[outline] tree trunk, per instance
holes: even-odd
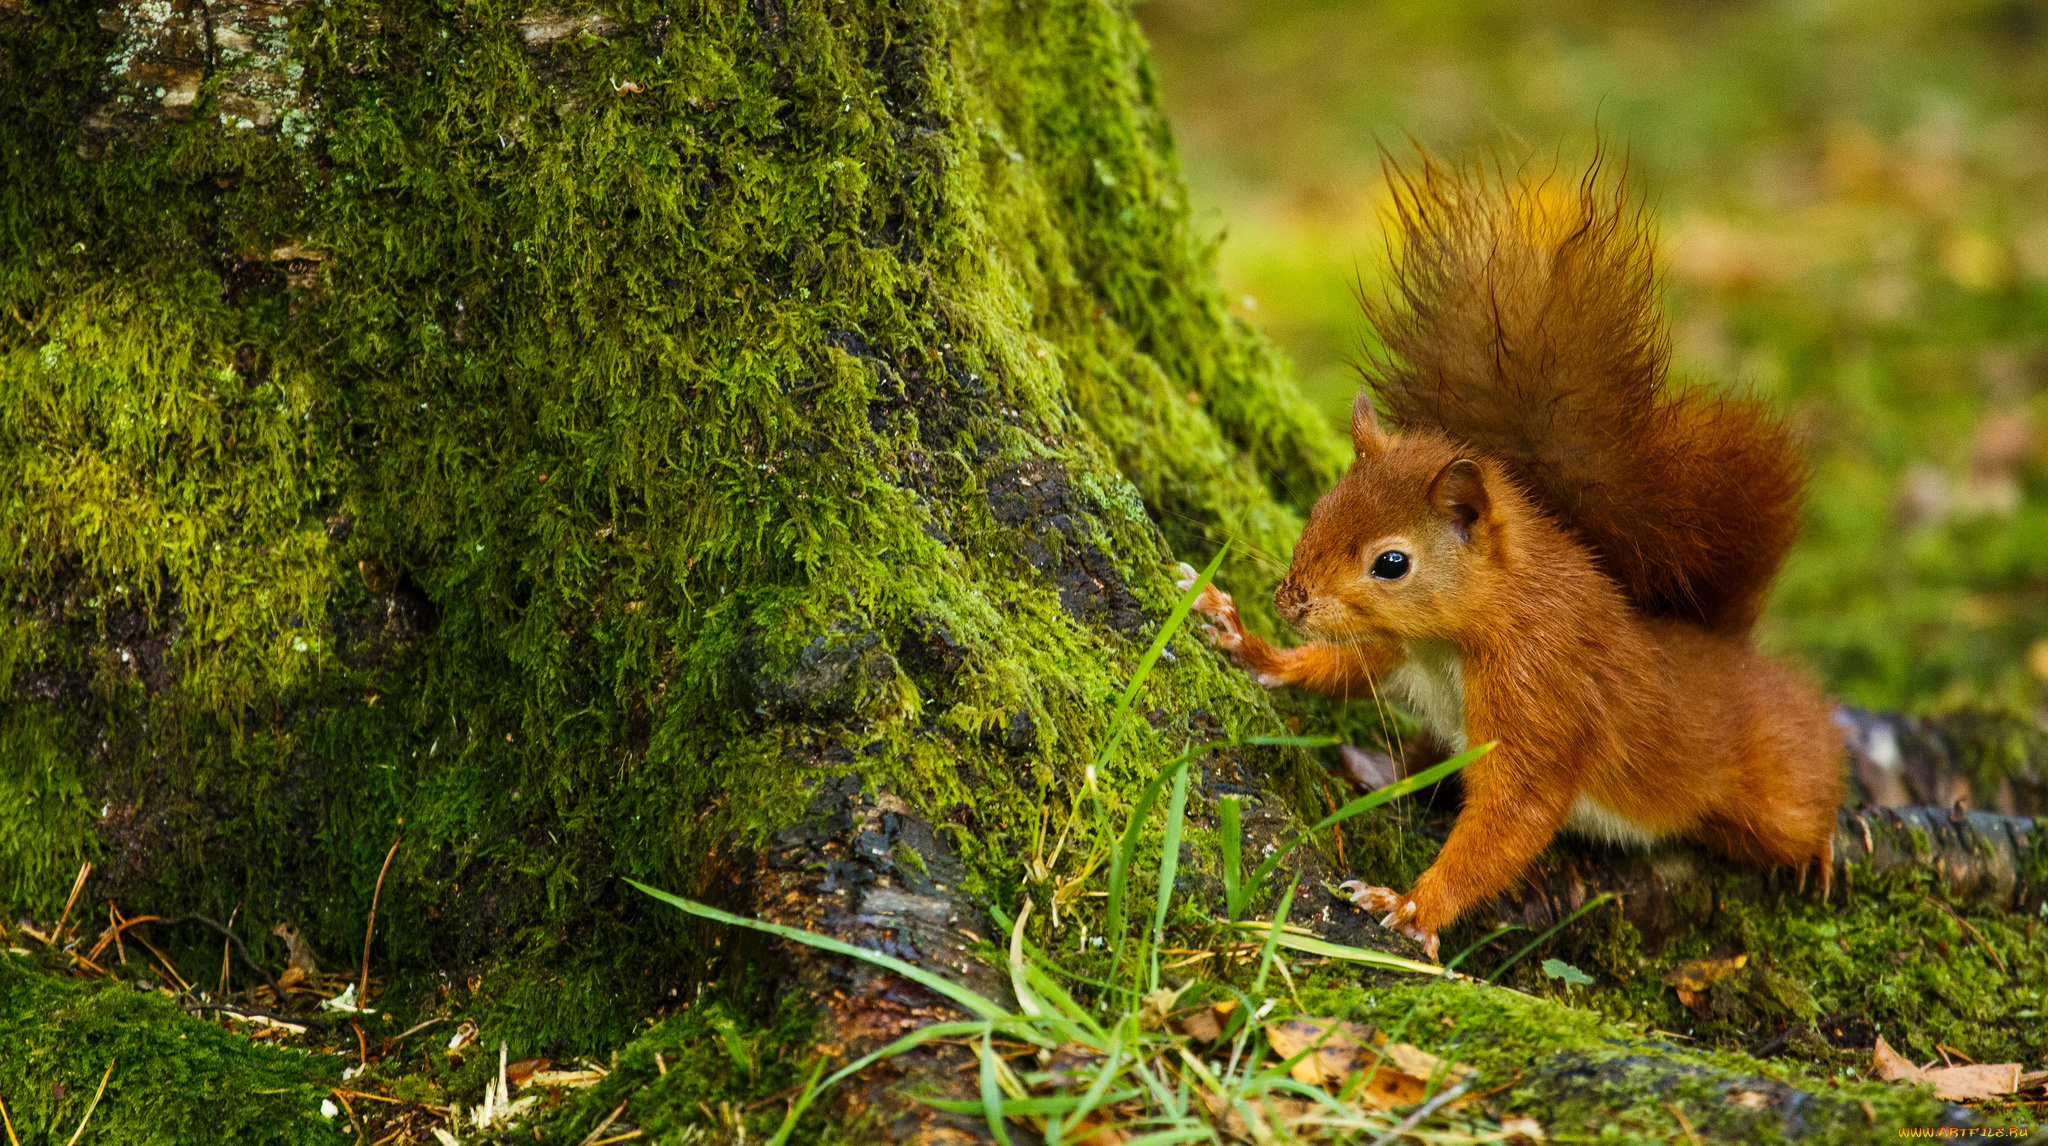
[[[0,883],[9,913],[54,918],[82,859],[97,865],[83,902],[229,919],[270,967],[286,962],[271,926],[295,923],[329,964],[356,963],[386,849],[372,958],[381,973],[459,968],[535,1046],[602,1047],[660,1006],[737,970],[706,955],[733,944],[622,887],[623,875],[750,913],[892,942],[976,977],[947,947],[991,935],[972,901],[1018,880],[1046,813],[1064,814],[1132,668],[1174,601],[1173,564],[1238,540],[1224,576],[1254,588],[1344,458],[1252,331],[1228,317],[1190,215],[1138,32],[1111,4],[708,5],[576,10],[179,0],[78,11],[0,0],[0,387],[0,585],[9,609],[0,644],[0,799],[31,811],[0,828]],[[1272,710],[1242,676],[1183,639],[1140,697],[1143,720],[1098,782],[1123,803],[1188,738],[1276,731]],[[1317,776],[1301,753],[1261,751],[1245,778],[1308,806]],[[188,924],[164,944],[197,961],[219,936]]]

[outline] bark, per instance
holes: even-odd
[[[1253,593],[1344,456],[1249,329],[1228,317],[1188,210],[1136,26],[1117,5],[775,2],[568,8],[140,0],[85,9],[0,2],[0,546],[0,801],[0,891],[8,914],[54,919],[82,860],[97,865],[83,902],[239,921],[259,961],[285,964],[270,927],[295,924],[329,964],[356,963],[384,852],[397,840],[369,956],[383,980],[444,970],[494,1004],[516,1044],[600,1048],[708,982],[794,981],[826,1003],[828,1040],[853,1053],[939,1012],[934,1000],[855,966],[738,940],[643,901],[618,876],[899,951],[999,992],[966,947],[991,935],[975,900],[1017,880],[1046,809],[1064,813],[1134,664],[1174,602],[1173,566],[1240,542],[1223,574]],[[1264,697],[1203,649],[1182,640],[1140,697],[1141,723],[1098,780],[1124,803],[1187,739],[1276,731]],[[1304,806],[1319,780],[1303,755],[1271,750],[1239,757],[1246,785]],[[193,924],[159,935],[173,958],[206,959],[219,937]]]

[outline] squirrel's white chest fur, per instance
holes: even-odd
[[[1445,641],[1418,640],[1405,643],[1405,659],[1390,675],[1389,682],[1395,694],[1414,710],[1428,728],[1449,745],[1454,753],[1463,752],[1467,746],[1464,724],[1464,696],[1462,656],[1456,647]]]
[[[1423,723],[1455,753],[1462,753],[1469,746],[1464,721],[1464,690],[1462,656],[1455,646],[1443,641],[1424,640],[1405,643],[1406,660],[1391,673],[1388,682],[1395,694],[1419,715]],[[1574,800],[1565,827],[1578,835],[1618,845],[1646,847],[1657,841],[1658,835],[1584,794]]]

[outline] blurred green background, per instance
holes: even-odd
[[[1351,364],[1364,344],[1354,291],[1377,292],[1384,266],[1380,148],[1411,156],[1410,138],[1444,157],[1573,164],[1590,157],[1596,136],[1626,161],[1661,219],[1667,311],[1680,376],[1758,391],[1786,411],[1814,466],[1806,529],[1778,585],[1763,642],[1804,658],[1836,693],[1852,703],[1924,711],[1975,703],[2048,718],[2048,107],[2048,2],[1942,4],[1891,0],[1689,4],[1152,0],[1139,6],[1203,231],[1220,237],[1220,270],[1237,312],[1266,329],[1294,358],[1303,389],[1341,425],[1358,382]]]

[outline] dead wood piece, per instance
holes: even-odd
[[[1544,1105],[1591,1098],[1596,1104],[1619,1103],[1650,1095],[1679,1106],[1690,1128],[1704,1141],[1744,1142],[1774,1140],[1794,1142],[1838,1134],[1841,1128],[1871,1125],[1861,1104],[1823,1092],[1806,1091],[1767,1077],[1747,1075],[1710,1066],[1679,1063],[1658,1056],[1656,1052],[1678,1049],[1664,1044],[1650,1042],[1638,1048],[1646,1053],[1626,1053],[1608,1057],[1574,1054],[1561,1055],[1542,1064],[1520,1083],[1520,1092],[1537,1094]],[[1936,1125],[1947,1129],[1975,1126],[1975,1116],[1965,1107],[1946,1106]],[[1702,1102],[1696,1097],[1704,1090],[1714,1095],[1714,1101]]]
[[[1499,921],[1540,930],[1570,915],[1596,894],[1617,894],[1624,915],[1654,949],[1676,933],[1705,922],[1721,897],[1758,900],[1780,885],[1778,873],[1734,866],[1689,843],[1672,843],[1650,853],[1625,850],[1565,838],[1531,869],[1522,882],[1494,902]],[[2034,910],[2048,893],[2026,875],[2038,823],[2030,818],[1926,808],[1881,808],[1840,812],[1835,836],[1833,896],[1855,895],[1859,880],[1887,873],[1929,870],[1941,877],[1945,897],[1951,904],[1985,903],[2006,910]]]
[[[2036,819],[1983,812],[1960,812],[1931,808],[1878,808],[1840,814],[1834,843],[1837,880],[1856,865],[1866,865],[1873,873],[1930,869],[1942,878],[1950,900],[1994,905],[2010,910],[2032,909],[2048,889],[2035,886],[2027,879],[2027,864],[2038,828]]]
[[[2009,816],[2048,816],[2048,729],[2008,714],[1965,709],[1934,716],[1911,716],[1838,705],[1833,718],[1843,734],[1850,761],[1850,801],[1863,806],[1896,807],[1920,806],[1990,811]]]

